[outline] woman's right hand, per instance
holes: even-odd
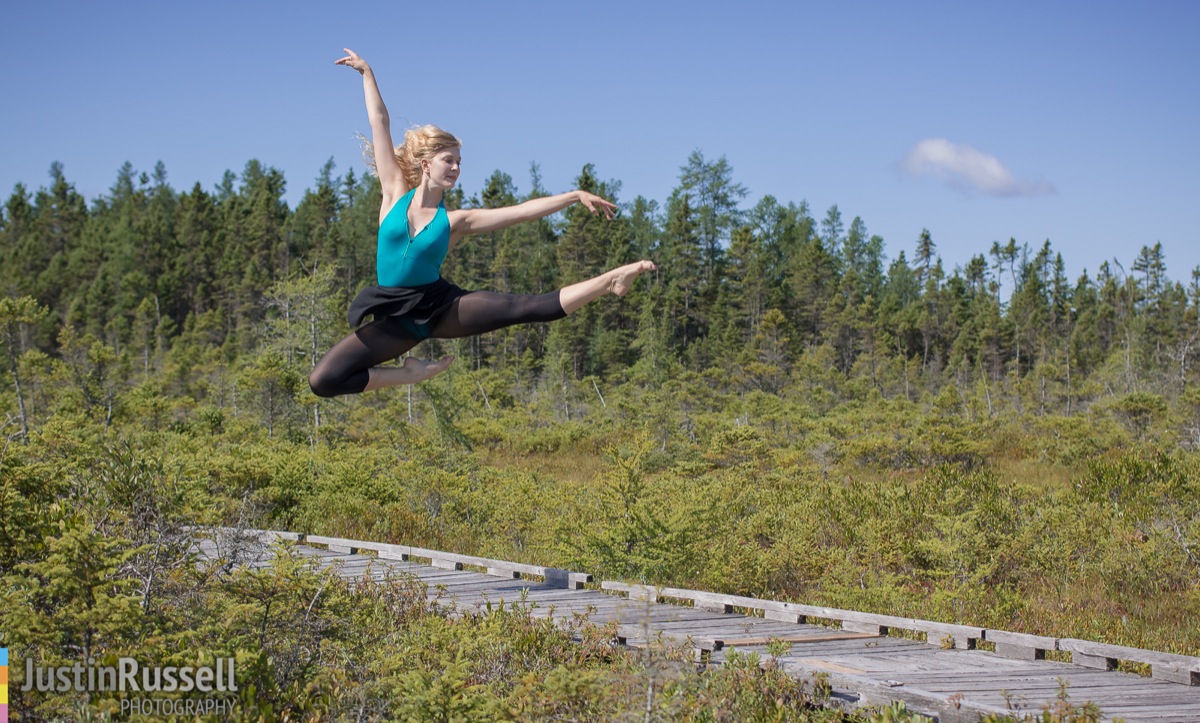
[[[335,64],[347,66],[357,70],[360,74],[364,73],[369,69],[369,65],[355,52],[347,48],[342,48],[347,55],[335,61]]]

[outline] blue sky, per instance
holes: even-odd
[[[1200,257],[1200,47],[1200,1],[1170,0],[1135,2],[744,2],[495,3],[157,2],[9,2],[0,11],[0,40],[7,52],[0,117],[0,190],[6,198],[18,181],[33,189],[48,184],[48,168],[55,159],[88,201],[108,192],[123,161],[147,172],[161,159],[175,189],[214,188],[227,168],[239,172],[251,157],[285,172],[293,206],[331,156],[339,174],[362,167],[353,133],[368,130],[356,73],[332,64],[345,46],[355,49],[375,67],[396,128],[409,123],[437,122],[464,139],[463,188],[473,195],[497,168],[512,175],[520,191],[528,191],[530,162],[538,162],[548,191],[568,190],[584,163],[594,163],[600,177],[622,181],[621,201],[641,195],[664,203],[691,151],[727,159],[748,191],[747,208],[767,193],[783,202],[807,200],[818,220],[836,203],[847,222],[859,215],[892,259],[928,228],[948,269],[1012,237],[1035,248],[1047,239],[1063,254],[1072,277],[1115,257],[1128,269],[1141,246],[1162,242],[1171,277],[1187,282]]]

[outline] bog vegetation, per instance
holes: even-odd
[[[373,278],[378,189],[373,179],[325,167],[294,210],[283,203],[283,175],[254,161],[211,190],[174,191],[161,165],[144,175],[125,165],[108,195],[85,203],[56,163],[46,189],[15,188],[0,214],[0,576],[0,645],[47,666],[133,655],[145,664],[196,665],[217,657],[237,657],[244,718],[605,719],[627,716],[709,720],[844,719],[820,708],[820,681],[795,682],[758,658],[742,657],[718,673],[699,674],[671,649],[643,655],[612,649],[600,628],[552,629],[517,605],[450,619],[406,578],[349,587],[283,554],[272,568],[254,571],[197,565],[188,557],[190,525],[253,526],[393,542],[589,571],[593,575],[1200,654],[1200,395],[1196,371],[1200,269],[1186,286],[1168,277],[1161,245],[1143,246],[1126,269],[1114,259],[1071,281],[1051,244],[995,243],[952,272],[944,268],[928,232],[887,260],[883,240],[833,206],[818,221],[807,206],[766,197],[749,209],[727,163],[694,153],[665,204],[636,197],[608,224],[575,207],[561,217],[466,240],[444,272],[463,287],[540,293],[642,256],[660,265],[626,299],[601,301],[560,322],[418,347],[419,355],[458,354],[452,370],[418,387],[326,401],[309,393],[305,377],[320,354],[345,333],[347,300]],[[19,691],[24,670],[12,666],[13,719],[97,716],[118,710],[118,698]],[[477,197],[450,196],[450,205],[499,206],[542,193],[535,166],[525,195],[505,173],[492,174]],[[577,185],[614,199],[620,187],[587,167]]]

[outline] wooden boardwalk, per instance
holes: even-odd
[[[779,659],[789,673],[807,680],[820,673],[833,687],[832,702],[849,707],[904,701],[910,709],[943,721],[975,721],[983,714],[1037,713],[1056,700],[1064,683],[1072,703],[1092,702],[1100,707],[1106,719],[1160,723],[1200,722],[1200,659],[1078,640],[1045,637],[790,603],[606,581],[597,588],[588,574],[410,547],[284,532],[215,530],[198,535],[200,554],[238,565],[266,566],[271,559],[270,542],[291,541],[301,554],[317,558],[322,566],[335,565],[343,577],[384,576],[390,571],[412,574],[428,584],[430,598],[459,609],[525,600],[535,616],[567,619],[582,613],[596,624],[617,623],[618,643],[636,646],[662,641],[692,646],[698,661],[719,666],[729,650],[766,652],[770,639],[787,641],[791,649]],[[1112,670],[1122,660],[1149,665],[1151,678]],[[1071,663],[1043,660],[1046,650],[1069,651]],[[888,637],[888,630],[909,632],[907,637]],[[976,649],[981,643],[995,651]]]

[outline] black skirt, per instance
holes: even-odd
[[[392,287],[368,286],[359,293],[350,305],[348,312],[348,322],[352,328],[358,328],[364,321],[367,315],[372,315],[376,321],[387,319],[400,329],[408,331],[420,338],[428,338],[429,330],[439,317],[458,299],[469,292],[439,277],[437,281],[424,285],[412,287]]]

